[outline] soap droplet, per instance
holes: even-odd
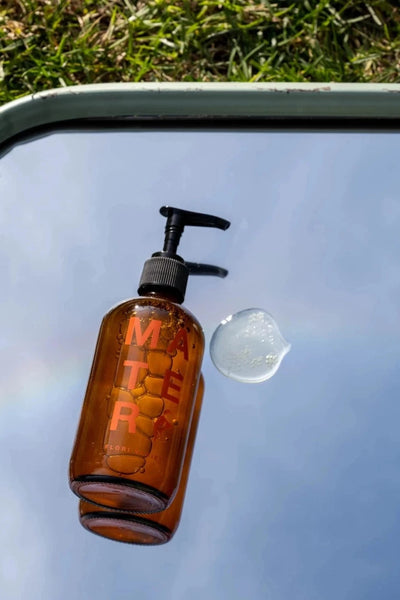
[[[221,373],[237,381],[249,383],[259,383],[271,378],[277,371],[283,358],[290,349],[291,345],[284,339],[280,332],[277,324],[271,315],[262,309],[253,308],[244,310],[229,316],[221,322],[213,334],[210,345],[210,353],[213,363]]]

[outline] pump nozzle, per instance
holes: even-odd
[[[198,263],[186,263],[177,253],[179,241],[185,226],[212,227],[225,230],[230,226],[230,222],[222,218],[212,215],[185,210],[168,206],[160,207],[160,213],[167,218],[163,250],[153,254],[151,258],[145,262],[138,290],[139,295],[145,295],[152,292],[166,292],[173,295],[177,303],[183,302],[189,274],[214,275],[224,278],[228,273],[225,269],[211,265],[205,265]]]
[[[207,275],[216,276],[221,278],[225,278],[228,274],[228,270],[224,269],[224,268],[213,265],[198,263],[190,262],[186,261],[185,263],[189,270],[189,275]]]
[[[164,217],[168,217],[165,229],[165,238],[163,252],[176,255],[177,248],[183,231],[185,226],[213,227],[225,230],[230,226],[230,222],[222,218],[212,215],[185,210],[169,206],[164,206],[160,208],[160,212]]]

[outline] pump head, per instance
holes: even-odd
[[[230,226],[230,222],[217,216],[184,210],[168,206],[160,207],[160,213],[167,218],[163,250],[155,253],[144,264],[138,290],[139,295],[146,295],[152,292],[167,292],[175,297],[178,303],[183,302],[189,274],[213,275],[221,277],[225,277],[228,273],[225,269],[211,265],[186,262],[177,253],[179,242],[185,226],[212,227],[225,230]]]

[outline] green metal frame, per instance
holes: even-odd
[[[313,119],[327,119],[333,122],[338,119],[362,119],[366,121],[378,120],[387,124],[400,122],[400,84],[276,83],[265,84],[197,83],[147,83],[141,84],[117,83],[74,86],[37,93],[9,103],[0,108],[0,145],[10,144],[14,138],[40,127],[56,128],[71,122],[77,123],[98,120],[109,123],[133,120],[198,119],[257,119],[283,121],[293,119],[299,119],[307,122]]]

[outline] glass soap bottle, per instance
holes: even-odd
[[[226,277],[227,271],[218,267],[186,262],[176,253],[180,238],[185,226],[215,227],[224,230],[230,226],[229,221],[210,215],[169,207],[162,207],[159,212],[167,218],[163,251],[154,254],[145,262],[138,290],[139,298],[126,301],[106,314],[101,326],[70,464],[70,488],[82,499],[113,509],[147,513],[162,511],[168,507],[177,489],[184,459],[200,373],[204,346],[204,337],[200,324],[188,310],[182,307],[189,273]]]
[[[88,530],[103,537],[118,541],[134,544],[147,545],[159,545],[170,541],[176,531],[180,521],[186,490],[197,430],[204,392],[204,380],[201,374],[199,383],[189,436],[179,487],[174,499],[169,507],[161,512],[149,515],[120,512],[108,508],[100,507],[94,504],[81,500],[79,504],[79,518],[82,525]],[[159,440],[154,440],[154,450],[157,451],[157,446],[163,443]]]

